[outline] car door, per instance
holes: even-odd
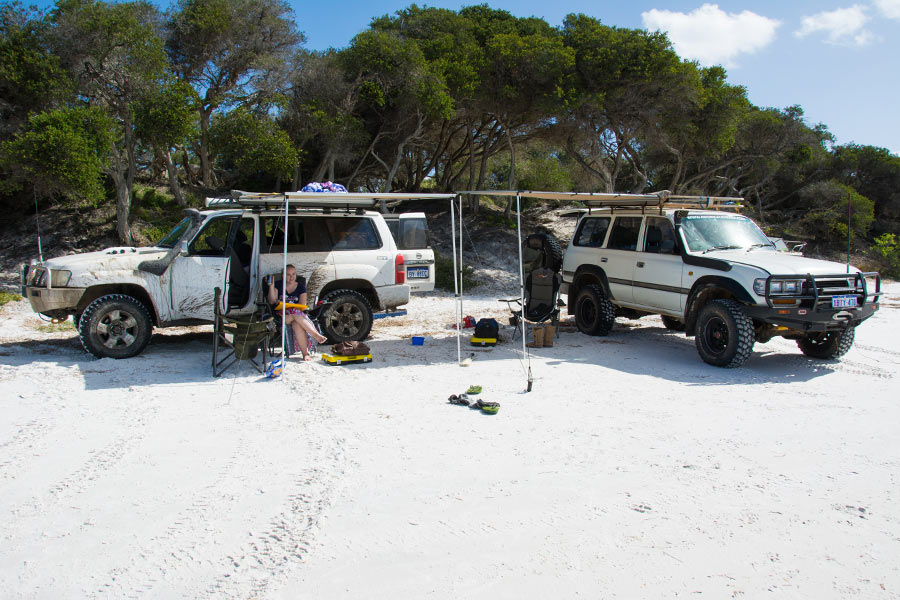
[[[672,312],[680,313],[683,308],[682,280],[683,262],[680,254],[677,249],[676,233],[672,224],[666,218],[649,216],[645,219],[640,251],[637,256],[633,276],[634,301],[636,305]]]
[[[214,317],[214,289],[219,286],[223,297],[227,297],[227,283],[230,260],[228,245],[233,241],[240,215],[238,214],[210,217],[187,247],[188,253],[176,257],[171,266],[170,293],[170,302],[173,320],[186,319],[200,319],[212,321]]]
[[[605,248],[600,254],[600,266],[606,273],[613,301],[617,303],[630,304],[634,301],[633,284],[633,276],[638,257],[637,247],[642,219],[642,216],[616,216],[613,221]]]
[[[433,291],[435,284],[434,252],[430,245],[426,217],[424,213],[404,213],[399,215],[397,230],[394,238],[399,250],[403,257],[406,268],[406,280],[411,292],[428,292]]]

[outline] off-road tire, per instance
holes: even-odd
[[[86,351],[98,358],[110,358],[121,359],[133,357],[143,351],[149,342],[152,334],[152,322],[148,310],[142,302],[130,296],[122,294],[110,294],[96,299],[85,309],[76,325],[82,345]]]
[[[583,333],[594,336],[607,336],[612,329],[615,319],[615,307],[606,296],[602,287],[596,284],[590,284],[579,290],[575,301],[574,309],[576,324],[579,330]]]
[[[819,359],[835,359],[839,358],[848,352],[852,346],[855,338],[855,326],[837,331],[820,332],[810,333],[805,337],[797,340],[797,344],[804,355]]]
[[[318,320],[323,333],[328,339],[328,343],[334,344],[346,341],[362,341],[369,335],[373,322],[373,315],[371,307],[367,299],[361,293],[348,289],[340,289],[329,293],[322,299],[326,303],[330,303],[329,307],[323,311]]]
[[[662,322],[665,328],[669,330],[683,332],[686,328],[684,321],[675,318],[667,315],[661,315]]]
[[[755,333],[752,320],[743,311],[739,302],[729,299],[714,299],[701,308],[697,318],[695,343],[700,357],[710,365],[729,368],[738,367],[751,356],[755,339]]]
[[[561,246],[556,238],[549,234],[537,234],[543,238],[544,262],[543,266],[550,269],[555,272],[560,272],[563,262],[563,252]]]

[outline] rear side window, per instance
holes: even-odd
[[[357,218],[353,217],[341,218],[324,218],[326,226],[332,241],[334,250],[366,250],[377,249],[381,247],[381,243],[371,219],[363,217]]]
[[[394,237],[400,249],[425,249],[429,247],[427,224],[425,219],[417,218],[407,218],[399,220],[399,236]]]
[[[601,247],[604,241],[610,222],[610,217],[590,217],[583,219],[580,227],[574,239],[574,245],[578,246],[595,247]]]
[[[666,219],[657,217],[647,218],[645,230],[644,245],[643,251],[648,253],[671,254],[675,254],[676,242],[675,230],[671,223]]]
[[[641,224],[642,217],[617,217],[613,225],[607,245],[607,249],[627,250],[634,251],[637,247],[637,242]]]
[[[325,223],[325,219],[313,217],[292,217],[288,220],[287,249],[288,253],[303,252],[318,252],[329,251],[333,245]],[[261,233],[262,253],[282,253],[284,249],[285,238],[284,233],[284,217],[267,217],[261,220]]]

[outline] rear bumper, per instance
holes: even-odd
[[[838,330],[851,326],[855,327],[873,315],[879,308],[878,304],[870,302],[860,307],[825,310],[816,310],[791,307],[777,309],[766,306],[745,306],[744,311],[751,318],[771,324],[801,331],[812,331],[816,332]]]
[[[85,288],[54,288],[50,289],[42,287],[24,287],[24,294],[35,312],[56,316],[61,316],[74,313],[79,302],[85,291]]]
[[[405,284],[393,285],[383,286],[375,288],[378,298],[380,304],[379,308],[383,310],[389,310],[408,303],[410,298],[410,286]]]

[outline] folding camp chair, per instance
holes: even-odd
[[[275,331],[274,318],[258,311],[249,315],[229,316],[223,313],[221,308],[222,298],[221,288],[216,287],[214,293],[214,342],[212,364],[214,378],[218,377],[238,361],[247,360],[259,373],[264,373],[268,361],[270,340],[274,335]]]
[[[524,329],[524,322],[535,324],[549,322],[554,327],[559,323],[560,308],[566,305],[559,296],[561,284],[561,251],[555,238],[547,234],[532,234],[523,242],[524,308],[520,298],[500,299],[508,304],[511,312],[510,322],[515,328],[513,339]]]

